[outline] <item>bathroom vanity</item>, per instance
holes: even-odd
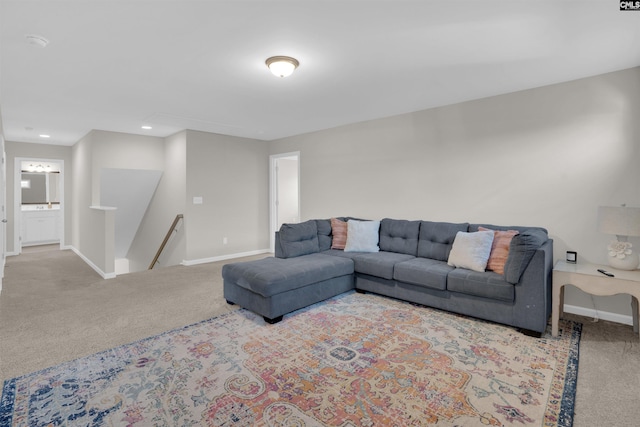
[[[37,204],[33,205],[22,205],[22,234],[22,246],[56,243],[60,241],[59,223],[60,219],[60,209],[58,204],[52,205],[50,209],[48,204]]]

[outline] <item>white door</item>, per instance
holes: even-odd
[[[271,184],[270,199],[271,207],[270,236],[271,251],[274,251],[275,241],[275,232],[280,229],[282,223],[295,223],[300,222],[300,157],[299,152],[274,155],[270,156],[270,178]]]

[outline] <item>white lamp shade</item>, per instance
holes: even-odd
[[[606,206],[600,206],[598,210],[598,228],[600,232],[620,236],[640,236],[640,208],[620,206],[616,207]]]

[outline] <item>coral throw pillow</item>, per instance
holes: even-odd
[[[332,235],[333,236],[332,241],[331,249],[337,249],[344,250],[346,244],[347,238],[347,231],[348,229],[347,222],[335,218],[331,218],[330,221],[331,221]]]
[[[486,266],[487,270],[491,270],[499,274],[504,275],[504,269],[506,261],[508,257],[510,245],[512,240],[515,235],[519,234],[519,232],[515,230],[501,231],[488,229],[483,227],[479,227],[478,231],[494,231],[494,236],[490,256]]]

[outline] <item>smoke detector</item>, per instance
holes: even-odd
[[[30,34],[25,36],[27,41],[29,44],[37,47],[44,48],[49,44],[49,40],[44,37],[40,35],[34,34]]]

